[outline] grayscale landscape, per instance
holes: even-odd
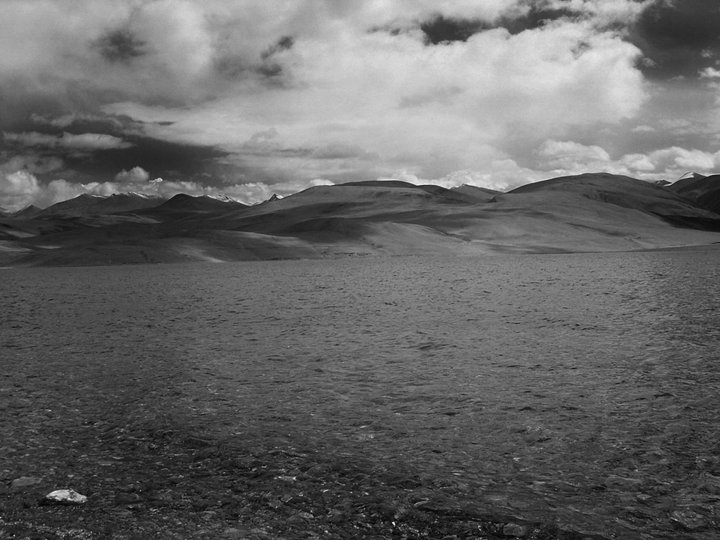
[[[0,540],[716,540],[720,534],[720,3],[712,0],[3,0],[0,4]]]
[[[355,256],[442,255],[453,256],[474,256],[498,253],[553,253],[622,251],[720,243],[720,183],[716,177],[694,176],[665,187],[626,177],[604,174],[585,174],[529,184],[504,193],[467,185],[449,189],[433,185],[414,185],[397,181],[372,181],[313,187],[281,199],[275,197],[250,207],[234,201],[180,194],[166,200],[129,194],[104,197],[84,195],[43,209],[27,208],[0,220],[0,233],[3,239],[0,262],[5,265],[34,266],[73,266],[203,261],[217,262]]]

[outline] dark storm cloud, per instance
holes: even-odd
[[[102,111],[103,103],[112,103],[127,98],[119,91],[83,87],[82,83],[71,83],[54,87],[42,88],[22,80],[4,80],[0,79],[0,131],[17,132],[36,131],[53,134],[62,134],[63,130],[75,134],[87,132],[107,134],[121,136],[128,132],[142,132],[144,124],[121,115],[108,115]],[[171,103],[168,99],[163,104]]]
[[[35,114],[30,115],[29,119],[34,125],[32,129],[52,133],[56,131],[67,131],[74,134],[87,132],[100,133],[121,137],[131,134],[142,134],[145,123],[137,121],[125,115],[108,115],[100,113],[69,113],[55,116]]]
[[[133,145],[127,148],[94,152],[89,159],[66,158],[67,166],[80,172],[98,179],[111,179],[119,170],[128,170],[137,166],[151,172],[154,177],[161,177],[167,180],[188,180],[200,177],[214,170],[216,160],[228,156],[227,152],[212,146],[181,144],[148,137],[128,136],[127,140]]]
[[[146,54],[146,43],[134,35],[130,29],[126,28],[119,28],[108,32],[95,41],[92,44],[107,61],[114,62],[129,63],[134,59]]]
[[[256,72],[267,79],[270,79],[274,81],[278,81],[283,73],[283,68],[280,63],[272,62],[264,62],[254,69]]]
[[[279,52],[290,50],[294,45],[295,41],[293,37],[289,36],[283,36],[275,43],[269,47],[261,53],[261,57],[264,61]]]
[[[260,75],[265,79],[265,83],[272,86],[287,86],[289,75],[282,63],[281,59],[278,59],[278,55],[289,50],[294,46],[295,42],[294,38],[290,36],[284,36],[261,53],[261,63],[255,67],[255,72]]]
[[[56,149],[61,152],[90,153],[100,150],[128,148],[132,144],[122,139],[111,135],[88,132],[76,134],[64,132],[60,136],[37,132],[31,132],[13,133],[3,132],[3,144],[11,146],[49,148]]]
[[[179,179],[184,180],[203,177],[220,169],[219,163],[228,153],[214,146],[182,144],[149,137],[143,134],[143,124],[124,116],[95,116],[84,114],[73,114],[54,117],[35,115],[26,123],[33,128],[15,133],[4,133],[0,138],[0,156],[32,154],[36,159],[45,162],[62,163],[63,167],[36,171],[39,178],[63,177],[69,180],[86,181],[109,181],[122,169],[128,170],[138,166],[168,180]]]
[[[641,67],[648,76],[659,79],[667,79],[679,76],[696,77],[703,68],[717,66],[720,59],[720,3],[716,0],[663,0],[650,6],[643,12],[632,33],[631,40],[643,50],[646,60]]]
[[[250,60],[240,55],[228,55],[218,58],[215,62],[215,69],[221,76],[227,79],[259,78],[261,82],[269,86],[287,86],[289,82],[289,74],[280,56],[283,52],[291,50],[295,44],[295,39],[290,36],[283,36],[261,52],[259,60]]]
[[[514,35],[526,30],[538,28],[552,21],[564,18],[580,17],[581,13],[573,10],[569,7],[554,8],[549,2],[541,0],[529,0],[520,4],[521,9],[500,18],[496,21],[490,22],[478,19],[465,19],[448,17],[438,14],[420,23],[420,29],[423,33],[425,44],[434,45],[468,40],[472,35],[495,28],[503,28]],[[388,32],[396,34],[401,33],[401,29],[384,28]]]
[[[420,28],[424,34],[425,43],[434,45],[459,41],[465,41],[473,35],[484,30],[492,29],[492,25],[484,21],[449,18],[439,14],[431,19],[421,23]]]
[[[98,111],[98,102],[90,92],[76,91],[75,87],[59,89],[46,89],[29,88],[25,81],[8,79],[0,81],[0,130],[9,131],[23,131],[36,129],[33,117],[57,118],[64,115],[71,111]]]
[[[522,4],[527,6],[527,10],[515,16],[504,16],[498,21],[497,26],[505,28],[512,34],[517,34],[523,31],[538,28],[552,21],[565,18],[566,19],[576,18],[582,15],[580,12],[575,11],[570,8],[560,8],[552,7],[549,2],[543,1],[529,1]]]

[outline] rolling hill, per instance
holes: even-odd
[[[468,185],[453,189],[393,181],[375,181],[313,187],[281,199],[275,198],[253,206],[210,198],[178,195],[167,201],[126,199],[119,196],[100,198],[82,196],[39,212],[30,211],[0,218],[0,265],[82,265],[354,256],[435,255],[486,255],[496,253],[537,253],[629,250],[720,243],[720,216],[673,189],[630,178],[605,174],[587,174],[532,183],[504,194]]]

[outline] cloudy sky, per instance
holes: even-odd
[[[0,206],[13,211],[30,204],[44,206],[83,193],[108,194],[117,192],[227,194],[245,202],[257,202],[275,193],[285,195],[312,185],[391,178],[450,186],[466,183],[502,189],[560,175],[603,170],[639,178],[675,180],[687,171],[710,172],[720,169],[720,2],[709,0],[1,0],[0,39]]]

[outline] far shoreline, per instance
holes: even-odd
[[[416,253],[392,254],[370,253],[359,253],[337,254],[315,257],[277,257],[260,259],[256,258],[229,260],[208,260],[196,259],[147,262],[74,263],[66,264],[35,264],[31,263],[7,264],[0,266],[0,270],[9,270],[39,268],[71,268],[116,267],[165,266],[206,264],[210,266],[237,263],[255,263],[309,261],[326,261],[363,260],[440,258],[449,259],[456,258],[460,259],[489,257],[518,256],[589,255],[634,253],[673,252],[702,251],[720,249],[720,242],[714,242],[703,244],[691,244],[679,246],[669,246],[616,250],[546,250],[515,249],[509,245],[507,250],[497,249],[481,253]]]

